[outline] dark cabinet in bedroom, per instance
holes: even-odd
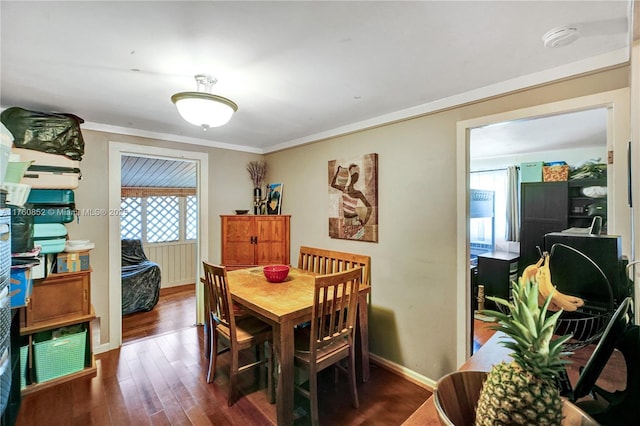
[[[538,248],[544,249],[544,235],[551,232],[558,232],[568,228],[568,208],[569,204],[568,193],[568,182],[549,182],[521,183],[521,218],[520,251],[519,272],[532,263],[536,263],[540,256]]]

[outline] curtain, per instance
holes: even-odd
[[[506,240],[515,242],[519,241],[520,229],[520,225],[518,191],[518,170],[517,166],[509,166],[507,169],[507,190],[506,229]]]

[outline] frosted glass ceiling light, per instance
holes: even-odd
[[[205,131],[211,127],[218,127],[227,123],[238,108],[237,104],[226,98],[211,94],[211,88],[218,81],[214,78],[207,75],[196,75],[195,79],[197,83],[197,92],[182,92],[174,94],[171,99],[176,106],[181,116],[188,122],[201,127]]]

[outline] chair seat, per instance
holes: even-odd
[[[248,316],[243,316],[236,319],[236,333],[237,341],[241,344],[248,341],[255,340],[257,336],[268,337],[271,332],[271,326],[255,317],[247,315]],[[229,328],[221,324],[217,324],[217,329],[222,335],[228,339],[230,339],[230,333]]]
[[[309,347],[310,343],[310,328],[308,328],[297,329],[295,333],[295,351],[294,355],[296,359],[305,363],[310,363],[310,351]],[[318,349],[317,358],[317,362],[321,364],[323,360],[330,358],[339,353],[350,350],[346,339],[341,339],[339,340],[335,340],[329,344]]]

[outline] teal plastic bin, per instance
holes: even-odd
[[[543,162],[526,162],[520,164],[520,179],[522,183],[535,182],[542,182],[543,174]]]
[[[81,332],[67,335],[55,339],[51,338],[51,332],[45,332],[36,334],[33,349],[35,376],[36,382],[40,383],[80,371],[84,369],[85,365],[86,333],[86,329]]]

